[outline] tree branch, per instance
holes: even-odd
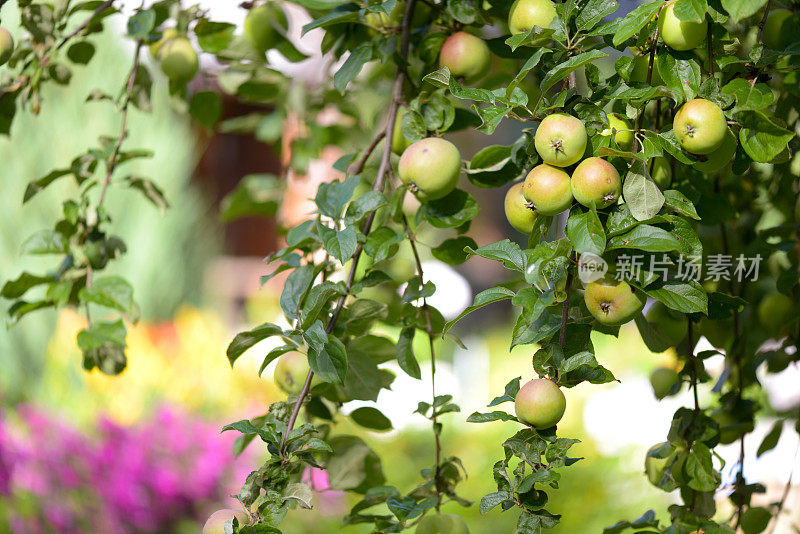
[[[765,27],[772,4],[772,0],[768,0],[765,9],[764,14],[758,26],[758,43],[763,45],[763,39]]]
[[[714,60],[713,41],[712,29],[713,27],[713,23],[710,19],[707,24],[707,41],[708,63],[708,71],[709,77],[713,77],[715,72],[714,66],[715,58]]]
[[[385,143],[380,164],[375,182],[372,189],[383,192],[389,170],[394,127],[400,101],[402,97],[403,81],[405,73],[405,63],[408,53],[411,23],[416,0],[407,0],[403,19],[400,49],[400,56],[402,63],[398,65],[398,69],[393,88],[392,99],[389,111],[387,124],[384,130]],[[335,326],[354,282],[357,268],[363,249],[363,243],[359,242],[353,255],[351,267],[346,282],[346,294],[339,297],[337,301],[332,315],[326,327],[326,333],[330,334]],[[286,442],[299,414],[301,407],[307,396],[314,373],[310,369],[290,415],[280,448],[281,452],[285,452]],[[362,233],[366,235],[370,234],[376,211],[371,211],[365,220]],[[378,142],[373,142],[376,147]]]
[[[60,50],[64,45],[81,32],[90,24],[95,17],[113,5],[114,0],[106,0],[94,10],[90,16],[86,19],[75,29],[69,34],[61,40],[55,48],[56,51]],[[45,65],[50,59],[52,53],[47,53],[39,62],[40,66]]]

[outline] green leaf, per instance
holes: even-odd
[[[43,230],[33,234],[23,242],[21,249],[23,254],[64,254],[68,252],[69,248],[69,244],[62,234],[53,230]]]
[[[780,126],[771,118],[758,111],[744,111],[736,114],[736,119],[742,126],[739,135],[740,142],[747,155],[757,162],[768,163],[777,157],[782,151],[786,149],[789,142],[795,137],[794,133]]]
[[[606,16],[610,15],[616,11],[620,4],[615,0],[589,0],[578,14],[576,18],[576,26],[579,31],[587,31],[592,29]]]
[[[365,493],[368,489],[382,486],[385,482],[380,459],[376,453],[369,448],[364,441],[355,436],[342,435],[330,438],[329,443],[333,451],[326,463],[326,468],[331,488],[338,490],[351,490],[357,493]]]
[[[146,178],[142,178],[137,176],[126,176],[123,181],[126,186],[139,192],[149,201],[163,212],[170,206],[163,192],[153,181]]]
[[[397,343],[396,354],[397,360],[400,367],[405,373],[414,378],[421,379],[421,373],[418,362],[413,351],[413,340],[416,331],[414,327],[404,327],[401,332]]]
[[[353,256],[357,247],[357,231],[355,226],[347,226],[342,230],[331,232],[323,241],[323,245],[326,251],[343,264]]]
[[[41,191],[60,178],[73,173],[71,169],[57,169],[52,171],[45,176],[29,183],[24,194],[23,203],[28,201]]]
[[[282,291],[280,299],[280,305],[286,316],[291,320],[296,319],[301,302],[310,288],[315,275],[313,265],[302,265],[291,272],[287,278]]]
[[[192,97],[189,107],[190,114],[198,123],[212,130],[221,117],[222,109],[221,96],[215,91],[197,91]]]
[[[480,308],[492,303],[513,298],[515,294],[512,290],[502,287],[494,287],[483,291],[476,295],[473,305],[466,308],[455,318],[446,324],[443,333],[448,331],[454,324],[468,314]]]
[[[127,25],[128,34],[135,39],[145,39],[153,29],[155,24],[156,16],[155,11],[151,9],[139,11],[129,18]]]
[[[643,221],[654,217],[661,209],[664,203],[664,196],[658,187],[651,178],[646,165],[640,161],[635,161],[632,165],[625,179],[623,186],[623,196],[630,209],[631,215],[638,221]]]
[[[334,76],[334,87],[343,95],[348,83],[359,74],[364,65],[372,59],[372,47],[370,42],[366,42],[358,45],[350,54],[344,63]]]
[[[50,283],[54,281],[54,276],[40,276],[31,274],[23,271],[17,279],[7,281],[0,292],[0,296],[9,299],[16,299],[21,297],[30,289],[37,286]]]
[[[513,499],[512,493],[505,491],[493,492],[482,497],[479,506],[479,510],[481,514],[485,514],[500,504]]]
[[[653,19],[655,15],[664,3],[663,0],[654,0],[654,1],[641,5],[629,13],[622,19],[618,22],[614,36],[612,41],[614,46],[618,47],[624,42],[638,34]]]
[[[360,5],[353,3],[349,3],[336,6],[331,12],[303,26],[301,36],[314,29],[347,22],[353,22],[359,20],[359,15]]]
[[[783,420],[778,419],[773,425],[770,431],[766,435],[762,441],[757,451],[757,457],[759,457],[766,452],[775,448],[781,436],[783,428]]]
[[[608,55],[598,50],[591,51],[582,53],[572,57],[566,61],[555,66],[546,73],[540,85],[543,94],[561,80],[565,79],[568,75],[584,65],[606,57],[608,57]]]
[[[295,482],[287,485],[283,493],[282,499],[283,501],[294,500],[299,504],[300,508],[311,509],[312,491],[306,483],[300,482]]]
[[[431,225],[438,228],[449,228],[458,227],[470,221],[478,214],[480,207],[475,199],[466,192],[460,189],[456,189],[445,197],[425,203],[421,211]]]
[[[351,176],[343,181],[323,182],[319,187],[316,194],[315,201],[319,210],[322,214],[335,220],[339,219],[344,208],[351,199],[356,188],[360,182],[359,176]]]
[[[401,130],[403,137],[412,143],[420,140],[426,137],[428,131],[424,119],[420,113],[412,109],[406,109],[403,113],[401,121]]]
[[[664,205],[670,208],[680,214],[696,220],[700,220],[693,203],[684,195],[680,191],[674,190],[667,190],[663,192],[665,199]]]
[[[574,249],[578,253],[590,252],[599,256],[604,252],[606,245],[606,236],[599,218],[595,210],[591,209],[583,213],[572,214],[567,221],[566,232],[567,237],[573,245]]]
[[[609,239],[607,250],[622,249],[636,249],[651,252],[667,252],[680,250],[681,246],[677,239],[669,232],[661,228],[645,224],[643,224],[626,233]]]
[[[347,372],[348,364],[346,350],[343,344],[337,337],[324,335],[324,343],[321,347],[317,346],[309,346],[308,359],[309,365],[316,375],[324,381],[341,385],[343,385]],[[316,329],[315,335],[325,334],[322,328],[321,322],[317,321],[312,329]]]
[[[89,303],[94,303],[108,308],[115,309],[124,313],[130,312],[133,306],[133,287],[128,281],[118,276],[107,276],[94,279],[90,285],[81,289],[79,293],[79,297],[82,302]]]
[[[67,52],[67,57],[74,63],[84,65],[88,64],[94,56],[95,48],[93,44],[87,41],[79,41],[70,46]]]
[[[236,335],[227,348],[226,353],[231,367],[239,357],[247,350],[259,342],[265,339],[282,334],[283,332],[282,328],[272,323],[265,323],[252,330],[240,333]]]
[[[194,26],[194,33],[202,50],[212,54],[219,54],[229,47],[234,37],[236,26],[230,23],[216,22],[205,20],[201,20]]]
[[[721,0],[722,6],[731,18],[731,22],[736,23],[757,13],[765,4],[767,0]]]
[[[94,321],[86,328],[78,333],[77,338],[77,342],[79,347],[84,353],[99,348],[105,344],[112,344],[124,347],[126,344],[126,329],[123,320],[119,319],[115,322],[101,321]]]
[[[439,245],[431,250],[434,257],[439,260],[450,265],[457,265],[465,262],[468,256],[464,249],[468,247],[473,249],[478,246],[472,238],[465,236],[460,237],[448,239],[444,241]]]
[[[728,94],[734,96],[736,100],[736,104],[734,108],[734,112],[749,110],[758,111],[769,107],[774,103],[775,97],[770,87],[764,83],[759,83],[753,84],[749,81],[743,78],[735,78],[722,88],[722,93]]]
[[[645,288],[644,290],[647,295],[660,301],[668,307],[674,310],[685,313],[708,313],[708,297],[701,285],[694,281],[687,282],[675,280],[668,281],[660,281]]]
[[[468,246],[466,250],[468,254],[480,256],[484,258],[500,262],[508,269],[524,272],[526,267],[526,258],[519,246],[519,245],[507,239],[493,243],[477,249],[473,249]]]
[[[343,221],[346,226],[357,224],[369,213],[375,211],[384,206],[388,205],[388,201],[382,192],[371,190],[352,201],[348,207]]]
[[[502,421],[518,421],[517,418],[505,412],[499,411],[495,411],[488,413],[484,413],[474,412],[465,420],[470,423],[483,423],[501,420]]]
[[[371,407],[360,407],[350,413],[350,416],[356,423],[365,428],[378,431],[386,431],[391,429],[392,427],[391,421],[382,413],[378,409]]]
[[[674,10],[674,14],[680,21],[703,22],[708,8],[707,1],[705,0],[679,0],[675,3]]]

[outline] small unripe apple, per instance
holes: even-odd
[[[627,119],[619,114],[614,113],[608,114],[609,128],[602,132],[603,135],[612,135],[613,132],[615,142],[619,148],[626,151],[630,151],[633,147],[634,143],[634,133]]]
[[[287,28],[287,20],[284,12],[277,1],[270,1],[266,3],[253,8],[249,10],[244,22],[244,35],[247,40],[254,49],[262,54],[268,50],[276,46],[281,36],[277,26]]]
[[[670,455],[674,452],[675,448],[668,442],[662,442],[649,448],[646,454],[645,461],[645,472],[648,479],[653,485],[658,486],[662,479]]]
[[[728,128],[726,118],[720,107],[714,103],[707,100],[698,98],[685,103],[676,114],[673,123],[673,129],[678,141],[685,150],[693,154],[708,155],[720,148],[728,133]]]
[[[199,64],[198,57],[190,41],[184,37],[175,37],[162,45],[159,51],[159,57],[161,64],[161,68],[165,75],[171,80],[175,82],[187,82],[195,76],[199,68]]]
[[[559,167],[566,167],[578,162],[584,155],[588,139],[587,132],[583,122],[576,118],[565,114],[552,114],[543,119],[535,134],[535,147],[540,156],[545,163]]]
[[[400,156],[411,144],[404,136],[402,132],[402,119],[405,111],[405,107],[400,107],[397,113],[394,125],[392,139],[392,152]]]
[[[461,157],[458,148],[448,141],[440,138],[433,137],[420,140],[412,144],[403,152],[398,165],[398,173],[401,180],[422,202],[441,198],[449,194],[457,184],[461,169]]]
[[[652,158],[649,164],[649,170],[652,180],[663,190],[668,189],[672,181],[673,172],[669,160],[663,156],[657,156]]]
[[[416,534],[469,534],[469,529],[466,523],[460,516],[453,514],[430,513],[419,522],[416,529]]]
[[[707,27],[705,22],[682,21],[675,15],[674,10],[677,0],[672,0],[663,7],[659,16],[658,26],[660,35],[665,43],[674,50],[683,51],[692,50],[702,43],[706,36]]]
[[[622,192],[622,183],[619,173],[612,164],[599,157],[590,157],[581,162],[573,172],[571,180],[571,190],[574,197],[579,203],[587,207],[594,205],[598,210],[616,203]]]
[[[13,53],[14,47],[14,43],[13,38],[9,32],[4,28],[0,28],[0,65],[4,64],[9,60]]]
[[[566,406],[566,399],[560,388],[552,381],[548,379],[533,379],[522,386],[516,396],[515,403],[515,412],[519,420],[538,429],[552,428],[562,419]]]
[[[541,164],[530,171],[523,184],[523,194],[526,200],[531,203],[538,213],[549,216],[556,215],[566,210],[571,206],[573,199],[570,184],[570,176],[562,170],[546,164]]]
[[[766,46],[774,50],[782,50],[796,37],[796,24],[792,11],[785,9],[771,9],[764,27],[763,41]]]
[[[686,336],[688,332],[688,324],[686,319],[681,315],[672,311],[660,302],[656,302],[646,313],[647,320],[653,330],[660,334],[663,339],[667,341],[673,346],[679,344]]]
[[[273,374],[276,385],[287,394],[298,394],[302,389],[309,371],[309,366],[305,355],[298,352],[289,352],[280,357]]]
[[[795,306],[792,300],[787,296],[781,293],[772,293],[765,296],[758,305],[757,311],[759,320],[763,328],[771,335],[776,336],[783,333],[782,328],[787,324],[788,320],[795,312]]]
[[[728,128],[724,139],[720,147],[708,155],[706,160],[694,163],[693,166],[698,170],[704,173],[713,173],[718,171],[724,167],[733,160],[738,144],[736,137],[730,129]]]
[[[443,43],[440,53],[439,62],[441,67],[447,67],[453,76],[462,77],[469,81],[477,80],[487,73],[491,64],[491,54],[487,45],[482,39],[464,31],[459,31],[449,36]]]
[[[515,0],[510,9],[508,22],[510,33],[514,35],[530,31],[535,25],[544,28],[548,28],[556,16],[556,11],[555,4],[550,0]]]
[[[635,317],[643,309],[647,297],[624,281],[618,281],[608,274],[604,278],[587,284],[584,293],[584,301],[589,311],[601,324],[614,326],[626,323]]]
[[[670,392],[673,387],[678,381],[678,373],[672,369],[664,367],[659,367],[652,372],[650,376],[650,381],[655,397],[660,400],[666,397]]]
[[[225,523],[236,517],[241,527],[247,523],[247,517],[245,513],[241,511],[229,509],[222,509],[215,512],[208,518],[203,527],[202,534],[225,534]]]
[[[645,83],[647,82],[647,76],[649,69],[649,54],[634,54],[634,65],[630,75],[630,81],[634,82]],[[665,84],[655,64],[654,65],[651,77],[651,85],[657,86]]]
[[[506,193],[504,204],[505,215],[510,224],[517,230],[522,233],[528,235],[532,232],[537,216],[536,212],[528,206],[528,202],[523,195],[523,183],[520,182],[512,186]]]
[[[177,28],[171,27],[163,30],[161,34],[161,38],[157,41],[149,45],[149,50],[151,54],[154,58],[158,58],[158,54],[164,44],[170,40],[179,36],[180,34]]]
[[[726,411],[718,410],[710,416],[716,421],[720,428],[720,444],[731,444],[744,434],[751,432],[754,428],[753,422],[749,421],[739,422],[733,415]]]

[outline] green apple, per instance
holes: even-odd
[[[491,54],[487,45],[482,39],[464,31],[459,31],[449,36],[442,45],[439,58],[440,67],[447,67],[453,76],[462,77],[468,81],[474,81],[484,76],[489,70],[491,63]]]
[[[649,54],[640,54],[634,53],[634,65],[630,75],[630,81],[634,82],[645,83],[647,82],[647,76],[649,69]],[[665,84],[655,64],[654,65],[651,77],[651,85],[657,86]]]
[[[763,41],[766,46],[774,50],[782,50],[796,38],[796,23],[792,11],[785,9],[771,9],[764,27]]]
[[[535,147],[540,156],[545,163],[559,167],[566,167],[578,162],[584,155],[588,139],[587,132],[583,122],[576,118],[565,114],[552,114],[543,119],[535,133]]]
[[[591,157],[582,161],[573,172],[571,180],[571,190],[574,197],[579,203],[587,207],[594,205],[598,210],[616,203],[622,192],[622,184],[620,176],[614,165],[599,157]]]
[[[646,312],[646,318],[652,329],[658,333],[660,337],[674,346],[678,345],[686,336],[688,332],[688,325],[687,321],[683,315],[673,311],[668,308],[661,302],[657,302]]]
[[[663,478],[665,469],[670,457],[676,448],[668,442],[662,442],[649,448],[645,457],[645,472],[648,479],[653,485],[658,486]]]
[[[508,22],[510,33],[514,35],[530,31],[535,25],[544,28],[548,28],[557,15],[555,5],[551,0],[515,0],[510,9],[509,14]]]
[[[685,150],[693,154],[702,155],[709,155],[721,147],[728,133],[728,128],[726,118],[720,107],[714,103],[707,100],[698,98],[685,103],[676,114],[673,123],[673,130],[678,141]]]
[[[251,8],[245,18],[243,27],[245,38],[255,50],[263,54],[268,50],[274,48],[281,38],[281,33],[278,28],[281,27],[285,29],[288,25],[286,16],[278,1],[268,1],[267,3]]]
[[[744,434],[752,432],[754,425],[752,421],[740,421],[729,412],[719,409],[711,415],[712,419],[717,422],[720,428],[720,443],[725,444],[730,444],[734,442]]]
[[[225,523],[236,517],[240,526],[242,526],[246,524],[248,520],[245,512],[229,509],[222,509],[215,512],[208,518],[203,527],[202,534],[225,534]]]
[[[298,394],[302,389],[309,371],[309,367],[306,355],[294,351],[287,353],[280,357],[273,376],[276,384],[281,390],[288,394]]]
[[[507,191],[504,202],[504,208],[506,217],[509,222],[515,229],[524,234],[528,235],[532,232],[537,216],[536,212],[528,206],[528,202],[523,195],[523,184],[521,182],[514,185]]]
[[[14,47],[14,43],[13,38],[9,32],[4,28],[0,28],[0,65],[4,64],[9,60],[13,53]]]
[[[610,136],[613,132],[615,142],[619,148],[625,151],[631,151],[634,145],[634,133],[628,120],[620,114],[612,113],[608,115],[609,128],[603,131],[602,134]]]
[[[794,303],[789,297],[781,293],[772,293],[765,296],[758,305],[757,312],[759,320],[763,328],[771,335],[776,336],[784,333],[783,328],[789,320],[796,312]]]
[[[158,54],[164,44],[170,40],[179,36],[180,34],[177,28],[171,27],[172,28],[167,28],[162,31],[160,39],[154,42],[149,45],[149,50],[151,54],[154,58],[158,58]]]
[[[550,428],[556,425],[562,418],[566,407],[566,399],[560,388],[552,381],[548,379],[533,379],[522,386],[516,396],[515,403],[515,412],[520,421],[536,428],[541,429]]]
[[[669,160],[664,156],[656,156],[649,161],[649,171],[652,179],[659,187],[662,190],[668,189],[672,181],[673,172]]]
[[[461,169],[461,157],[458,148],[448,141],[440,138],[433,137],[420,140],[412,144],[403,152],[398,165],[398,173],[401,180],[422,202],[441,198],[449,194],[457,184]]]
[[[658,367],[650,374],[650,381],[655,397],[660,400],[668,396],[673,387],[678,381],[678,373],[672,369],[664,367]]]
[[[430,513],[423,518],[418,524],[416,530],[416,534],[469,534],[469,529],[466,523],[460,516],[453,514]]]
[[[405,137],[402,132],[402,119],[405,111],[405,107],[400,107],[397,112],[392,135],[392,152],[400,156],[411,144]]]
[[[671,0],[662,9],[659,17],[658,24],[659,34],[665,43],[671,48],[678,51],[683,51],[692,50],[702,43],[706,36],[707,26],[705,22],[683,21],[675,15],[674,10],[677,0]]]
[[[530,171],[523,184],[523,194],[526,200],[531,203],[538,213],[549,216],[556,215],[566,210],[571,206],[573,199],[570,184],[570,176],[562,170],[546,164],[541,164]]]
[[[693,166],[698,170],[704,173],[714,173],[720,170],[733,160],[738,145],[736,137],[730,129],[728,128],[724,139],[720,147],[708,155],[706,160],[694,163]]]
[[[647,297],[624,281],[618,281],[608,273],[604,278],[587,284],[584,293],[584,301],[589,311],[601,324],[614,326],[626,323],[635,317],[643,309]]]
[[[169,40],[162,45],[159,51],[159,57],[161,64],[161,68],[164,73],[171,81],[175,82],[184,83],[189,81],[197,74],[199,67],[198,57],[191,43],[187,38],[179,36]]]

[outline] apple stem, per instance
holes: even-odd
[[[388,119],[385,129],[377,135],[386,139],[379,168],[372,190],[383,192],[390,167],[391,148],[395,123],[400,101],[403,95],[403,82],[405,74],[405,60],[408,54],[411,24],[410,23],[417,0],[407,0],[403,20],[399,55],[404,61],[399,64],[393,87],[392,99],[388,115]],[[351,267],[345,284],[346,292],[338,299],[333,313],[325,330],[328,335],[333,331],[355,279],[356,272],[363,249],[363,243],[359,242],[353,255]],[[313,370],[309,370],[303,387],[294,405],[281,441],[280,452],[285,453],[287,439],[293,428],[303,404],[307,396],[314,374]],[[362,234],[369,235],[376,214],[374,210],[367,215],[364,224]],[[379,140],[370,145],[372,149],[378,144]]]

